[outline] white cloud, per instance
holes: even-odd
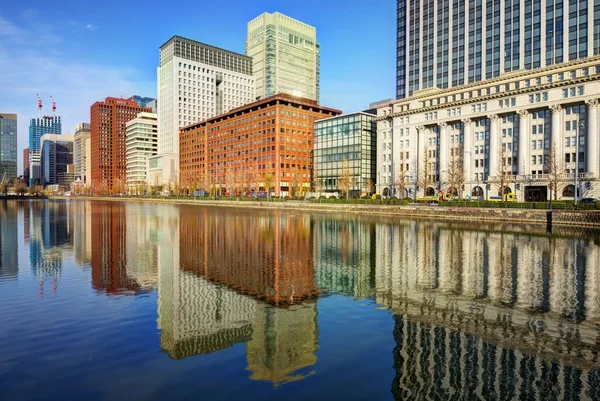
[[[49,96],[53,96],[57,104],[57,114],[63,116],[63,133],[73,133],[75,124],[90,121],[90,106],[95,102],[103,99],[108,96],[130,96],[134,94],[153,96],[156,90],[156,84],[153,79],[145,82],[139,80],[140,73],[136,69],[120,65],[101,65],[89,62],[79,54],[64,53],[58,45],[61,39],[59,35],[55,35],[58,41],[53,41],[54,45],[42,44],[34,39],[34,35],[24,33],[29,27],[21,27],[0,17],[0,73],[0,87],[2,91],[0,98],[0,112],[18,113],[18,147],[19,151],[18,172],[22,170],[22,149],[28,147],[28,133],[29,119],[37,116],[36,94],[39,93],[44,105],[43,113],[47,114],[51,113]]]
[[[95,31],[98,27],[99,26],[90,23],[85,26],[85,28],[91,31]]]

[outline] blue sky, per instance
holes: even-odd
[[[22,169],[21,149],[27,147],[29,118],[37,116],[36,92],[40,94],[44,103],[44,112],[50,113],[50,95],[57,102],[57,113],[63,116],[63,132],[72,134],[76,123],[89,121],[89,107],[96,101],[109,96],[156,96],[156,72],[159,46],[176,34],[243,54],[247,22],[264,12],[277,11],[316,27],[318,40],[321,45],[321,104],[348,112],[364,109],[371,102],[392,97],[395,92],[395,48],[396,0],[367,1],[361,0],[306,0],[299,2],[230,0],[226,1],[188,1],[162,2],[154,7],[152,1],[104,0],[98,3],[78,0],[21,2],[5,0],[0,9],[0,112],[19,114],[18,128],[19,134],[19,175]]]

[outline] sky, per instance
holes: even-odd
[[[28,146],[29,119],[38,116],[36,94],[42,98],[45,114],[51,114],[50,95],[57,103],[57,114],[63,116],[63,133],[73,135],[75,124],[90,121],[90,105],[108,96],[123,97],[134,95],[156,97],[156,75],[160,46],[175,34],[243,54],[248,22],[264,12],[280,12],[317,28],[317,39],[321,46],[321,104],[348,112],[366,109],[369,103],[393,97],[395,93],[396,27],[396,0],[379,0],[375,3],[363,0],[308,0],[288,2],[265,0],[231,0],[227,1],[185,0],[170,2],[107,0],[92,2],[78,0],[30,1],[2,0],[0,11],[0,113],[18,113],[18,172],[22,175],[22,150]]]

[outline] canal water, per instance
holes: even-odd
[[[557,227],[551,236],[538,226],[469,224],[335,214],[176,205],[72,200],[66,201],[0,202],[0,400],[309,400],[559,400],[600,399],[600,233]]]

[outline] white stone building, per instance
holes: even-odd
[[[256,97],[264,98],[283,93],[319,101],[320,79],[320,47],[316,37],[316,28],[277,12],[273,13],[265,12],[248,23],[245,46],[246,55],[253,58],[253,70],[256,81]]]
[[[377,192],[384,195],[415,196],[434,195],[440,191],[481,198],[498,194],[500,183],[504,181],[504,192],[511,191],[521,200],[535,201],[548,199],[550,195],[549,185],[555,174],[559,183],[556,199],[573,199],[576,177],[580,198],[600,196],[600,176],[598,110],[598,100],[600,96],[600,55],[533,70],[514,71],[486,81],[445,89],[431,88],[419,91],[408,98],[393,101],[378,107],[377,148]],[[451,188],[451,171],[457,160],[464,170],[464,183],[458,188]],[[549,165],[552,159],[558,160],[558,168],[552,169]],[[429,180],[419,179],[428,171]],[[398,193],[398,187],[405,187],[404,193]],[[405,184],[399,185],[403,177]]]
[[[246,56],[178,36],[174,36],[160,47],[160,64],[157,71],[158,135],[158,155],[151,158],[154,167],[152,172],[153,178],[168,178],[170,182],[162,182],[162,184],[173,184],[178,175],[179,129],[184,126],[210,118],[251,102],[255,99],[255,82],[252,72],[252,59]],[[158,171],[165,168],[174,169],[174,171]]]
[[[81,123],[76,125],[74,137],[73,160],[75,175],[83,185],[90,186],[91,184],[91,150],[90,127],[90,123]]]
[[[127,186],[131,191],[140,186],[144,187],[148,184],[147,179],[147,164],[148,158],[157,154],[157,117],[155,113],[140,112],[136,118],[126,123],[126,168]]]

